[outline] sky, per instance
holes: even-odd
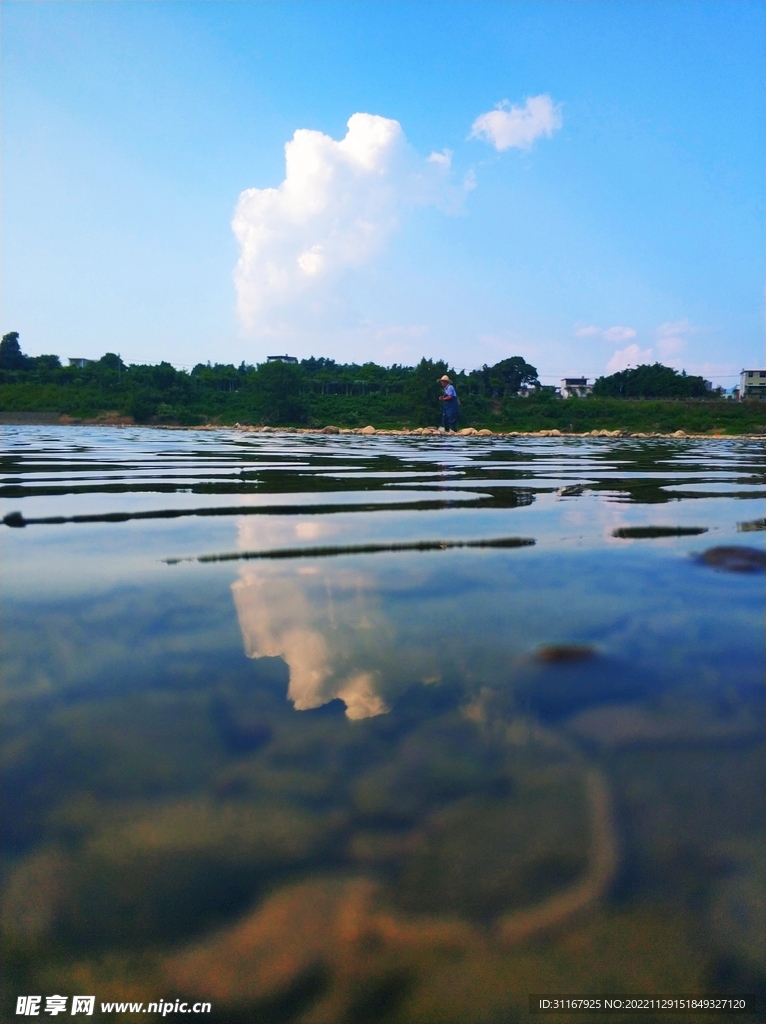
[[[127,362],[260,362],[273,353],[412,365],[425,355],[467,370],[520,354],[550,383],[565,375],[596,376],[655,360],[732,387],[741,368],[764,366],[764,5],[758,0],[482,0],[266,2],[4,0],[0,13],[2,96],[2,260],[0,328],[18,331],[25,353],[94,358],[113,350]]]

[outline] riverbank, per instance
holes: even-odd
[[[108,414],[90,419],[79,419],[53,413],[0,413],[0,426],[42,425],[103,427],[122,428],[136,426],[169,431],[188,430],[208,431],[235,430],[246,433],[345,435],[379,436],[485,437],[519,437],[692,438],[741,437],[766,440],[766,432],[762,430],[738,432],[709,430],[705,431],[688,431],[681,429],[670,431],[638,431],[621,428],[572,431],[555,428],[534,430],[509,430],[469,427],[461,428],[456,434],[446,435],[436,427],[396,428],[367,426],[354,428],[331,425],[306,427],[215,423],[202,423],[191,426],[187,425],[160,423],[136,424],[132,417]]]
[[[299,390],[286,392],[279,401],[267,402],[264,396],[242,385],[237,391],[193,389],[188,395],[167,391],[145,392],[124,390],[127,385],[99,386],[77,378],[67,384],[20,381],[0,384],[0,422],[27,423],[76,422],[191,427],[244,425],[322,429],[329,425],[348,430],[362,429],[368,424],[379,430],[412,430],[439,425],[438,394],[304,394]],[[546,391],[526,397],[481,397],[466,390],[460,391],[460,426],[499,433],[535,433],[557,429],[562,434],[582,434],[605,430],[665,436],[682,429],[686,434],[766,435],[766,402],[751,399],[740,402],[721,398],[661,398],[651,399],[598,397],[558,399]]]

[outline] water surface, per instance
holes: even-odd
[[[532,991],[692,992],[763,986],[765,880],[763,736],[764,641],[763,534],[766,453],[762,442],[735,439],[419,438],[41,427],[5,428],[0,516],[20,526],[3,525],[4,763],[4,931],[10,980],[6,1003],[25,991],[95,992],[99,999],[207,998],[220,1020],[522,1020]],[[725,546],[752,549],[740,572],[702,554]]]

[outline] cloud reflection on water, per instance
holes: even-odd
[[[356,720],[387,713],[388,707],[380,692],[380,671],[372,671],[364,665],[374,663],[373,651],[391,631],[375,597],[375,582],[370,575],[342,564],[325,562],[319,567],[263,563],[243,565],[231,586],[246,654],[249,658],[282,657],[290,671],[288,697],[298,711],[316,708],[338,698],[345,703],[347,717]],[[308,522],[279,524],[247,521],[240,522],[238,544],[245,551],[269,543],[314,542],[336,532],[331,524]]]

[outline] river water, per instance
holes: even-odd
[[[764,514],[766,447],[753,439],[448,438],[7,426],[3,432],[2,524],[4,1015],[22,993],[96,994],[96,1012],[106,1000],[209,1000],[219,1021],[511,1021],[527,1019],[529,993],[764,993],[766,874],[764,744]]]

